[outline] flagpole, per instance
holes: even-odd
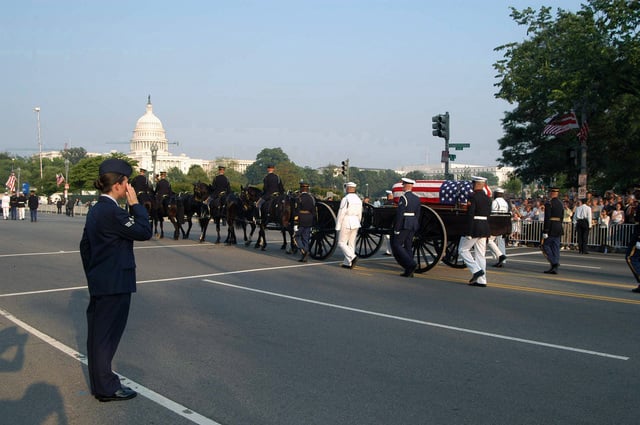
[[[586,198],[588,177],[587,173],[587,138],[585,134],[585,137],[580,138],[580,157],[579,194],[579,198]],[[587,119],[586,113],[583,107],[581,115],[581,122],[583,126]]]

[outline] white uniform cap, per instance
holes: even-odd
[[[390,190],[386,190],[386,192],[385,190],[386,194],[390,194],[394,193]]]
[[[502,188],[498,187],[494,189],[494,192],[497,193],[504,193],[504,189]]]
[[[472,181],[475,182],[486,182],[487,180],[486,178],[479,176],[472,176]]]
[[[408,184],[415,185],[416,181],[409,178],[404,177],[400,180],[402,180],[403,184]]]
[[[356,183],[352,182],[348,182],[347,184],[346,182],[346,187],[353,187],[353,188],[357,187]]]

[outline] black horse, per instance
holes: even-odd
[[[287,194],[280,194],[264,201],[260,207],[260,211],[255,210],[259,217],[256,217],[259,224],[259,234],[254,248],[261,247],[262,250],[266,250],[267,243],[266,238],[266,230],[278,230],[282,232],[283,242],[281,248],[289,253],[295,253],[297,250],[294,240],[293,223],[293,210],[294,198]],[[258,202],[262,195],[262,191],[252,186],[247,186],[249,187],[242,189],[246,191],[246,196],[249,201]],[[290,249],[287,249],[287,234],[289,234],[290,245]]]
[[[226,199],[226,213],[227,223],[230,231],[229,244],[233,244],[237,243],[235,229],[243,229],[244,246],[250,245],[252,238],[257,226],[254,216],[256,207],[254,201],[249,201],[247,197],[246,192],[241,185],[241,190],[240,195],[231,192]],[[247,224],[251,228],[249,236],[247,234]]]
[[[178,241],[180,233],[180,226],[177,219],[177,198],[175,194],[164,197],[160,199],[156,198],[152,210],[152,216],[154,227],[154,232],[157,238],[164,239],[164,217],[167,217],[174,227],[174,232],[173,239]],[[160,228],[160,232],[158,234],[158,227]]]
[[[177,213],[176,217],[183,239],[188,239],[193,225],[193,216],[196,215],[200,216],[201,212],[202,203],[197,201],[194,194],[190,193],[181,193],[177,198]],[[187,227],[186,232],[183,227],[186,223]]]

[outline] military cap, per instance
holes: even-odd
[[[148,171],[146,170],[147,169],[141,168],[138,170],[142,173],[146,173]]]
[[[486,178],[479,176],[472,176],[472,181],[475,182],[486,182],[487,180]]]
[[[305,187],[309,187],[310,186],[309,183],[302,181],[300,182],[300,186],[301,188]]]
[[[223,165],[218,165],[218,170],[224,170],[227,168]]]
[[[385,193],[388,195],[394,193],[390,190],[385,190]]]
[[[552,187],[548,190],[551,192],[559,192],[560,190],[559,188],[554,186],[555,187]]]
[[[102,162],[99,167],[99,175],[101,176],[107,173],[114,173],[126,176],[130,176],[132,172],[132,167],[128,163],[121,159],[114,158],[110,158]]]
[[[161,177],[162,175],[166,175],[168,173],[165,171],[161,171],[160,173]]]
[[[494,193],[499,193],[503,194],[504,193],[504,189],[500,187],[498,187],[494,189]]]
[[[268,169],[272,169],[275,168],[273,164],[268,164],[266,168]]]
[[[352,182],[349,182],[344,186],[349,187],[353,187],[353,188],[357,187],[356,183]]]
[[[403,185],[404,184],[409,184],[414,185],[416,183],[415,180],[408,178],[404,177],[401,180]]]

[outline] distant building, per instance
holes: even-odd
[[[498,184],[502,185],[510,179],[510,174],[516,171],[514,167],[485,166],[461,164],[450,162],[449,167],[449,173],[453,175],[456,180],[465,175],[476,175],[480,173],[490,173],[495,175],[498,179]],[[412,171],[419,171],[424,173],[427,177],[432,176],[440,176],[444,175],[444,163],[439,164],[423,165],[412,165],[404,166],[398,170],[396,170],[399,174],[404,175]]]

